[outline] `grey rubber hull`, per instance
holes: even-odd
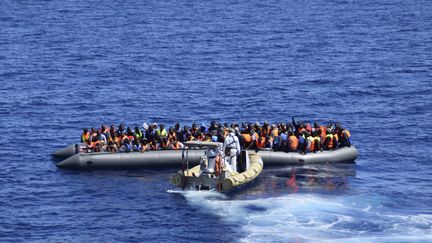
[[[67,158],[76,154],[76,147],[82,145],[80,144],[73,144],[58,150],[52,153],[52,156],[56,158]]]
[[[182,150],[161,150],[157,151],[122,153],[111,153],[107,152],[97,153],[83,153],[75,154],[56,164],[59,168],[72,169],[78,169],[93,168],[97,169],[112,168],[141,168],[164,167],[174,167],[178,169],[182,164]],[[302,155],[296,152],[284,153],[286,152],[260,151],[258,153],[266,166],[288,165],[309,164],[344,163],[353,163],[358,155],[358,150],[353,146],[331,151],[326,151]],[[200,157],[204,154],[204,150],[189,150],[189,160],[190,166],[198,164]]]

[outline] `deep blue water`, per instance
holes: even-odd
[[[0,4],[0,123],[3,142],[0,151],[0,241],[142,241],[149,242],[176,241],[317,242],[432,242],[432,160],[431,156],[432,118],[432,2],[427,0],[339,1],[37,1],[20,1],[2,0]],[[339,121],[352,131],[353,141],[361,152],[356,165],[348,168],[323,166],[276,169],[269,168],[256,184],[239,194],[226,197],[213,193],[173,193],[167,179],[175,169],[156,171],[70,171],[57,169],[50,155],[51,151],[78,141],[82,128],[122,122],[132,126],[151,121],[168,124],[219,121],[289,121],[292,115],[304,120]],[[296,186],[289,182],[294,174]]]

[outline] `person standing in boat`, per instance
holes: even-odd
[[[240,155],[240,150],[241,152],[239,140],[235,133],[235,129],[229,128],[229,132],[225,138],[223,146],[223,151],[225,151],[225,160],[229,165],[230,168],[227,168],[232,171],[235,172],[237,171],[237,156]]]

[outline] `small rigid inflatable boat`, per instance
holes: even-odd
[[[95,169],[118,168],[122,169],[133,168],[171,167],[176,166],[180,166],[185,155],[183,150],[159,150],[143,152],[106,152],[84,153],[80,152],[81,144],[69,146],[53,153],[53,156],[67,158],[56,164],[57,167],[67,169],[81,169],[90,168]],[[343,147],[336,150],[311,153],[303,155],[297,152],[288,152],[262,150],[256,152],[267,166],[282,165],[321,164],[353,163],[359,154],[357,149],[353,146],[349,147]],[[199,148],[188,150],[190,165],[198,165],[200,158],[205,151]]]
[[[186,144],[188,149],[195,147],[203,148],[206,150],[200,159],[200,163],[192,168],[189,169],[189,158],[187,154],[183,164],[182,169],[172,176],[170,181],[173,185],[185,190],[215,190],[221,192],[229,192],[246,185],[256,179],[263,169],[263,162],[258,154],[254,152],[243,151],[237,162],[237,168],[235,172],[225,161],[229,160],[229,156],[224,156],[222,150],[222,143],[212,142],[187,142]]]

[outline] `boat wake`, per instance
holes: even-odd
[[[312,194],[291,194],[285,196],[250,200],[229,200],[224,195],[214,192],[181,192],[186,199],[188,203],[208,212],[218,216],[228,223],[238,224],[244,232],[243,242],[362,242],[398,242],[402,241],[417,242],[430,242],[432,238],[432,214],[412,214],[400,212],[394,212],[385,206],[385,200],[379,197],[339,196],[320,196]]]

